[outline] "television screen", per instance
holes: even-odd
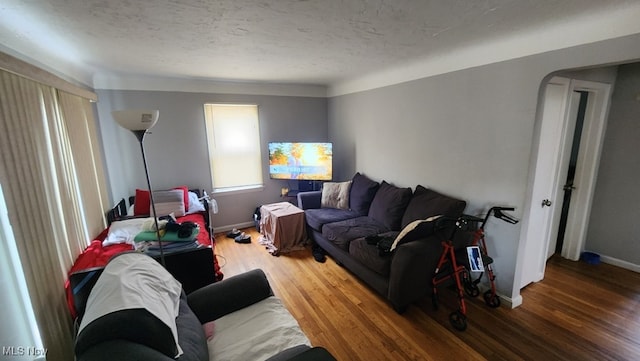
[[[306,142],[273,142],[269,144],[269,171],[271,179],[304,180],[323,180],[330,181],[332,178],[332,143]]]

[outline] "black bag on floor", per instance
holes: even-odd
[[[260,232],[260,228],[261,210],[261,206],[257,206],[255,210],[253,216],[253,218],[256,230],[259,232]]]

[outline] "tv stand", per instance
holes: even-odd
[[[321,181],[305,180],[298,180],[298,190],[299,192],[320,190],[321,185],[322,183]]]

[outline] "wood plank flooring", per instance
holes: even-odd
[[[545,280],[523,289],[524,304],[515,309],[501,308],[493,309],[486,306],[481,296],[474,299],[466,298],[468,327],[464,332],[454,330],[449,323],[447,315],[458,307],[454,293],[446,288],[440,291],[440,308],[434,311],[430,297],[414,305],[399,316],[385,300],[330,258],[324,263],[315,262],[309,250],[295,252],[277,257],[272,256],[257,242],[259,234],[252,228],[242,230],[252,235],[252,244],[239,244],[222,234],[216,234],[216,249],[225,278],[256,268],[264,269],[276,295],[281,298],[314,345],[324,346],[339,360],[565,360],[640,360],[640,274],[605,264],[593,265],[565,260],[554,256],[548,263]]]

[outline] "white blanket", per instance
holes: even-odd
[[[310,345],[310,341],[301,330],[297,322],[277,297],[272,296],[245,308],[215,320],[215,330],[213,338],[208,343],[210,361],[227,361],[264,360],[286,349],[299,345]]]
[[[103,242],[103,247],[105,247],[114,244],[125,243],[134,244],[134,239],[136,235],[144,230],[144,224],[149,220],[153,221],[153,218],[134,218],[120,221],[116,221],[111,224],[107,236]]]
[[[93,288],[87,301],[86,312],[82,319],[78,332],[82,332],[83,328],[93,321],[105,315],[116,311],[130,309],[145,309],[154,315],[171,329],[178,349],[177,357],[182,354],[178,341],[176,321],[179,311],[179,302],[182,286],[177,280],[157,262],[150,257],[139,253],[124,253],[114,258],[109,262]]]
[[[438,216],[433,216],[426,219],[420,220],[416,220],[408,224],[396,237],[390,248],[390,251],[394,251],[397,246],[402,239],[422,223],[427,222],[432,222],[443,216],[441,215],[436,215]]]

